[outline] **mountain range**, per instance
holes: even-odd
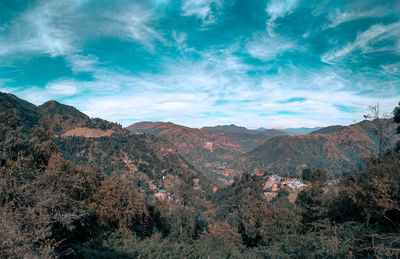
[[[295,175],[300,175],[302,170],[306,168],[327,170],[328,176],[332,178],[343,173],[354,169],[363,162],[364,159],[376,155],[378,151],[378,137],[376,133],[377,125],[378,121],[371,121],[365,120],[349,126],[331,126],[312,132],[308,135],[296,136],[282,136],[271,139],[252,151],[233,161],[228,164],[227,169],[232,174],[240,174],[247,171],[257,173],[262,172]],[[379,122],[390,131],[394,133],[396,127],[388,120]]]
[[[178,152],[197,168],[210,174],[215,178],[229,181],[235,176],[240,176],[245,172],[256,173],[298,175],[306,168],[326,170],[329,177],[333,178],[341,174],[354,169],[360,165],[364,159],[377,154],[378,138],[376,133],[377,121],[364,121],[348,126],[337,125],[325,127],[290,129],[281,130],[260,128],[256,130],[252,130],[234,125],[226,125],[196,129],[170,123],[160,122],[140,122],[127,127],[131,132],[138,133],[152,134],[171,141],[177,148]],[[385,127],[393,133],[396,127],[388,121],[384,121]]]
[[[0,92],[0,115],[7,116],[27,132],[36,126],[41,126],[53,135],[53,140],[64,158],[82,166],[89,166],[109,175],[116,175],[129,179],[146,191],[150,185],[160,186],[165,185],[172,189],[181,182],[197,178],[203,191],[209,190],[210,184],[207,178],[181,157],[172,143],[161,138],[150,135],[133,135],[119,124],[96,118],[91,118],[73,107],[53,101],[46,102],[42,105],[37,106],[18,98],[14,95]]]
[[[253,130],[234,125],[226,125],[198,128],[192,128],[168,122],[139,122],[125,128],[118,124],[97,118],[91,118],[73,107],[52,101],[37,106],[18,98],[12,94],[0,93],[0,115],[12,117],[14,122],[27,130],[35,126],[46,127],[53,135],[54,141],[65,158],[79,165],[89,165],[100,168],[107,174],[134,178],[138,185],[151,182],[161,184],[161,180],[167,171],[170,176],[170,185],[188,177],[200,179],[204,190],[209,189],[212,184],[225,184],[231,182],[234,176],[239,176],[245,172],[255,173],[299,175],[304,168],[321,169],[327,170],[328,176],[332,178],[346,171],[352,170],[362,163],[364,158],[376,154],[379,140],[376,133],[378,121],[364,121],[348,126],[335,125],[323,128],[308,128],[279,130],[273,129],[261,129]],[[394,125],[385,120],[385,128],[394,131]],[[303,133],[308,135],[293,135]]]
[[[291,128],[277,129],[273,129],[259,128],[255,130],[262,132],[267,132],[273,130],[274,130],[281,133],[280,135],[288,135],[293,136],[302,135],[306,135],[318,130],[322,129],[324,127],[318,127],[310,128],[303,127],[299,128]]]
[[[229,175],[221,174],[224,170],[227,163],[250,151],[272,138],[284,134],[278,131],[274,130],[266,132],[260,132],[255,130],[251,130],[234,125],[229,125],[210,127],[205,127],[200,129],[187,127],[169,122],[140,122],[128,126],[127,129],[136,134],[151,134],[169,141],[173,143],[176,147],[178,152],[189,162],[198,169],[205,172],[215,181],[232,178]]]

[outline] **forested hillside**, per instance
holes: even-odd
[[[263,172],[283,174],[300,175],[303,169],[308,168],[327,170],[329,178],[334,178],[345,172],[355,169],[364,162],[363,160],[373,155],[377,154],[379,147],[379,138],[377,134],[377,121],[364,121],[346,127],[342,126],[334,126],[321,129],[308,135],[300,136],[285,136],[273,138],[254,150],[231,162],[227,167],[227,171],[234,175],[246,172],[256,173]],[[387,120],[382,122],[388,133],[387,134],[393,136],[391,142],[391,147],[399,138],[394,134],[395,126]]]
[[[335,180],[328,180],[327,171],[306,169],[298,176],[306,184],[296,191],[296,198],[292,200],[293,188],[279,183],[277,190],[268,190],[266,183],[271,175],[246,173],[234,178],[232,184],[214,190],[205,178],[182,159],[168,141],[153,136],[141,135],[117,135],[98,137],[61,137],[42,123],[35,107],[12,96],[5,96],[7,106],[1,106],[2,111],[13,111],[0,117],[0,257],[9,258],[232,258],[395,258],[400,257],[400,146],[386,150],[379,156],[372,154],[360,167],[345,172]],[[400,107],[395,107],[394,118],[387,122],[394,128],[400,123]],[[368,128],[371,122],[364,122],[344,129],[359,132]],[[31,113],[34,117],[26,122],[23,118]],[[332,131],[339,139],[340,129]],[[314,135],[319,138],[333,133]],[[398,141],[393,135],[392,141]]]
[[[276,130],[272,130],[261,132],[234,125],[227,125],[211,127],[204,127],[200,129],[192,128],[166,122],[138,122],[127,127],[133,134],[148,134],[158,136],[171,142],[177,147],[177,151],[190,163],[196,168],[206,173],[214,181],[223,185],[232,180],[232,176],[226,174],[225,167],[227,163],[252,150],[275,136],[285,135],[285,133]]]
[[[91,118],[78,110],[74,107],[58,103],[57,101],[48,101],[38,107],[40,112],[40,122],[57,135],[78,136],[85,136],[97,129],[99,136],[103,135],[108,132],[108,135],[117,134],[121,135],[122,134],[127,135],[127,132],[119,124],[110,122],[97,118]]]
[[[210,192],[211,186],[208,179],[203,175],[197,171],[189,164],[177,153],[175,148],[170,142],[154,136],[133,135],[127,136],[121,136],[116,135],[108,137],[91,138],[79,137],[70,137],[56,138],[55,142],[65,158],[79,165],[90,166],[109,175],[114,175],[123,177],[131,180],[135,187],[141,187],[146,190],[145,185],[148,191],[149,182],[158,186],[170,185],[169,193],[174,193],[174,186],[188,179],[198,179],[203,193]]]

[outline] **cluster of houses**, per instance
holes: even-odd
[[[300,179],[294,178],[290,178],[282,177],[278,175],[274,174],[275,175],[267,176],[262,176],[267,180],[265,184],[264,183],[264,188],[265,192],[263,193],[266,198],[271,198],[275,196],[276,196],[276,192],[281,188],[286,187],[288,187],[293,190],[299,189],[306,186],[306,184]],[[260,174],[257,175],[261,176]]]
[[[263,187],[264,191],[263,195],[268,199],[271,199],[277,195],[277,191],[282,188],[286,188],[287,187],[293,190],[297,190],[303,187],[307,186],[302,180],[297,178],[293,178],[283,177],[276,174],[268,176],[260,173],[256,176],[263,177],[266,181]],[[153,192],[156,199],[161,200],[171,199],[171,195],[164,190],[159,188],[155,184],[151,183],[149,185],[149,189]],[[199,180],[197,177],[194,181],[194,188],[199,188]],[[162,178],[164,182],[165,177],[165,173],[163,170],[163,174]]]
[[[165,190],[159,190],[159,192],[155,193],[154,196],[156,199],[160,200],[171,199],[170,195],[167,195]]]
[[[162,200],[171,199],[170,193],[169,195],[166,191],[167,190],[159,189],[154,184],[150,184],[150,191],[151,189],[154,193],[154,197],[159,200]]]
[[[167,193],[165,189],[164,191],[164,183],[163,182],[161,186],[160,188],[155,185],[156,184],[150,183],[149,184],[149,189],[154,193],[154,197],[159,200],[162,200],[171,199],[171,193]],[[161,173],[162,177],[162,181],[164,182],[166,176],[168,172],[168,170],[167,169],[163,169]]]

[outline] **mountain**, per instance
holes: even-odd
[[[255,148],[274,136],[282,135],[280,132],[272,130],[271,132],[265,133],[252,130],[234,125],[226,125],[211,127],[206,127],[199,129],[186,127],[168,122],[139,122],[127,127],[132,133],[140,133],[151,134],[168,140],[174,144],[181,155],[197,168],[210,174],[214,179],[224,177],[218,174],[226,163]]]
[[[40,113],[38,107],[13,95],[8,93],[4,93],[0,92],[0,116],[12,116],[16,123],[20,126],[25,126],[26,128],[30,128],[35,125],[37,125],[40,117]]]
[[[296,175],[299,175],[304,168],[321,169],[327,170],[329,176],[333,177],[354,168],[365,158],[377,153],[378,139],[375,134],[376,124],[372,121],[364,121],[345,127],[339,126],[328,127],[308,135],[296,136],[282,136],[271,139],[254,150],[233,161],[227,166],[228,174],[240,174],[244,172],[263,172]],[[394,125],[389,125],[390,129],[394,131]]]
[[[0,92],[0,116],[12,116],[13,120],[20,126],[22,126],[26,129],[30,129],[34,126],[41,125],[45,126],[56,135],[61,135],[70,136],[70,135],[94,137],[110,135],[115,133],[128,135],[130,133],[127,130],[123,129],[121,125],[103,120],[98,118],[91,118],[75,108],[71,106],[65,105],[53,100],[47,102],[39,106],[33,104],[19,98],[12,94]]]
[[[222,136],[230,138],[233,142],[237,142],[246,152],[250,151],[254,149],[268,140],[274,137],[279,136],[286,135],[286,133],[274,129],[266,130],[261,132],[256,130],[250,130],[244,127],[242,127],[231,124],[232,125],[226,125],[211,127],[204,127],[200,129],[216,136]]]
[[[336,131],[339,131],[345,128],[347,126],[337,125],[332,125],[334,126],[330,126],[318,129],[319,130],[312,131],[310,134],[309,132],[310,136],[312,133],[313,135],[318,134],[327,134],[332,133]]]
[[[127,131],[123,129],[121,125],[103,120],[98,118],[90,118],[90,117],[71,106],[62,104],[53,100],[43,104],[38,107],[40,112],[41,117],[40,118],[41,122],[57,135],[70,136],[98,137],[105,136],[109,136],[113,134],[123,134],[128,135]]]
[[[147,186],[153,184],[160,185],[160,180],[163,175],[171,188],[181,182],[190,179],[199,179],[200,190],[209,187],[208,180],[183,159],[177,152],[175,146],[168,141],[154,136],[131,135],[128,130],[122,128],[119,124],[96,118],[91,118],[74,107],[62,104],[56,101],[49,101],[39,106],[34,105],[10,94],[0,93],[0,113],[9,116],[23,127],[28,136],[30,130],[36,126],[44,126],[53,136],[53,140],[64,158],[82,166],[89,166],[110,175],[133,178],[138,185]]]
[[[292,128],[278,129],[274,129],[258,128],[257,131],[263,132],[267,132],[272,130],[277,132],[281,132],[281,135],[288,135],[292,136],[303,135],[311,134],[309,133],[313,132],[323,128],[321,127],[307,128],[303,127],[301,128]]]
[[[301,128],[287,128],[282,130],[285,132],[289,134],[287,135],[293,136],[302,135],[306,135],[312,132],[323,128],[321,127],[307,128],[303,127]]]
[[[247,129],[247,128],[232,124],[230,125],[221,125],[210,127],[204,127],[200,129],[207,131],[208,132],[223,132],[238,133],[242,133],[255,134],[259,133],[256,131]]]
[[[114,135],[108,136],[92,138],[72,136],[56,138],[55,142],[65,158],[73,162],[78,165],[91,167],[102,171],[108,175],[117,175],[129,180],[138,188],[148,192],[152,185],[166,190],[170,193],[174,193],[174,187],[186,180],[197,179],[202,190],[206,190],[211,191],[209,181],[189,164],[178,154],[174,145],[168,141],[154,136],[136,135]]]
[[[197,168],[199,169],[208,171],[212,168],[218,167],[246,152],[246,150],[237,143],[228,137],[210,133],[200,129],[191,128],[168,122],[140,122],[131,125],[126,128],[133,133],[143,133],[157,136],[172,142],[176,147],[179,153]]]

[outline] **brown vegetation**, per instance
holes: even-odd
[[[263,182],[259,176],[246,173],[234,179],[233,183],[212,193],[200,174],[171,150],[170,142],[151,136],[115,136],[95,138],[72,137],[54,139],[54,132],[40,126],[30,129],[18,115],[27,114],[25,110],[0,117],[0,257],[7,258],[234,258],[398,258],[400,254],[400,147],[396,148],[370,159],[361,167],[341,176],[334,188],[327,188],[326,170],[303,170],[303,178],[311,184],[299,193],[294,204],[289,201],[288,192],[283,188],[269,201],[263,195]],[[135,177],[111,172],[109,176],[102,172],[104,163],[110,163],[124,151],[124,159],[132,159],[137,151],[137,159],[146,166],[139,169],[143,186],[138,186]],[[156,200],[152,192],[140,192],[142,187],[151,182],[161,187],[165,179],[175,179],[167,184],[173,192],[170,200]],[[59,151],[59,146],[78,156],[86,152],[78,160],[86,161],[87,166],[81,166],[65,158]],[[178,171],[157,169],[176,163],[182,163]],[[99,166],[95,168],[87,162],[94,157]],[[395,113],[394,122],[400,122],[400,113]],[[69,140],[68,144],[57,142]],[[19,107],[23,109],[26,104],[22,103]]]

